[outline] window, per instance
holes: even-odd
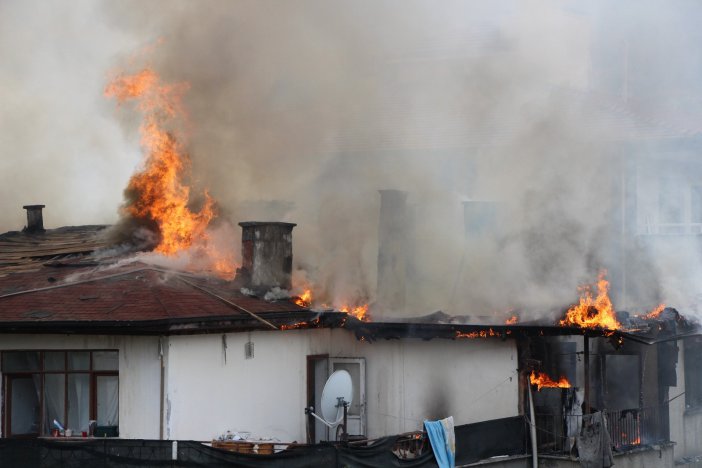
[[[687,409],[702,408],[702,338],[696,337],[684,339],[684,361],[685,383],[685,403]]]
[[[118,435],[118,403],[119,381],[117,351],[6,351],[2,353],[2,367],[5,400],[3,407],[4,435],[8,437],[49,435],[54,427],[54,419],[77,435],[89,431],[90,420],[95,420],[99,429],[108,435]]]

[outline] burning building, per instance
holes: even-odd
[[[572,307],[557,324],[525,323],[511,315],[498,325],[472,323],[469,318],[439,313],[424,317],[371,320],[333,309],[317,310],[292,296],[263,298],[268,291],[289,287],[293,224],[244,221],[242,239],[243,265],[235,279],[156,266],[132,254],[111,256],[104,226],[13,232],[1,235],[3,262],[0,304],[2,315],[3,437],[49,436],[55,431],[54,420],[77,434],[91,430],[89,420],[96,420],[99,434],[127,439],[208,440],[228,431],[248,434],[249,440],[313,443],[336,438],[325,426],[303,413],[302,408],[320,406],[321,387],[330,372],[348,370],[354,384],[353,404],[348,410],[348,432],[361,441],[421,430],[421,421],[452,415],[459,425],[457,435],[479,430],[495,437],[486,439],[481,453],[459,442],[461,459],[467,463],[488,455],[510,455],[510,466],[523,466],[530,452],[568,457],[590,412],[606,414],[612,445],[619,457],[635,448],[657,447],[666,460],[672,460],[672,442],[695,444],[686,430],[695,418],[679,404],[694,405],[696,328],[671,308],[637,316],[613,311],[600,277],[598,293],[584,292],[580,304]],[[576,312],[593,321],[601,312],[617,322],[584,323],[575,318]],[[502,426],[522,434],[505,446]],[[535,421],[535,444],[525,444],[531,421]],[[691,394],[680,399],[683,385]]]
[[[278,18],[266,18],[266,38],[246,66],[208,63],[201,50],[218,50],[231,23],[215,16],[211,29],[181,27],[160,60],[164,70],[192,80],[194,112],[205,130],[194,141],[180,101],[191,84],[166,82],[150,67],[116,75],[104,91],[109,98],[139,111],[143,162],[128,182],[118,225],[45,229],[40,205],[27,205],[27,229],[0,235],[0,368],[3,390],[1,435],[7,439],[33,438],[25,458],[81,447],[96,451],[95,440],[53,439],[56,432],[102,436],[103,457],[135,454],[134,439],[148,439],[159,451],[159,462],[211,459],[283,464],[358,465],[359,451],[383,466],[414,457],[414,467],[434,463],[421,422],[451,415],[456,423],[457,459],[463,465],[502,455],[483,464],[520,467],[543,456],[556,466],[571,466],[588,455],[583,434],[608,426],[596,434],[623,464],[648,463],[658,467],[693,460],[701,452],[699,348],[696,326],[666,306],[630,314],[615,310],[614,303],[631,310],[661,302],[664,291],[673,289],[694,295],[695,277],[682,268],[660,275],[661,258],[680,258],[699,248],[699,133],[646,118],[618,100],[605,99],[585,85],[584,66],[568,67],[558,85],[534,81],[534,59],[505,71],[501,65],[519,55],[521,38],[535,36],[528,27],[515,36],[470,27],[469,48],[432,47],[433,34],[454,34],[442,24],[422,39],[421,53],[393,50],[351,64],[363,70],[354,78],[336,76],[338,50],[312,38],[336,59],[328,66],[295,67],[292,75],[270,71],[277,58],[306,57]],[[337,370],[347,370],[354,387],[344,444],[306,446],[338,437],[304,410],[320,407],[324,381]],[[610,272],[583,292],[581,302],[565,311],[578,282],[603,265]],[[266,205],[271,198],[285,200],[259,216],[241,216],[243,199]],[[223,444],[258,453],[235,455],[186,441],[227,438]],[[193,162],[209,167],[212,193],[190,171]],[[585,30],[578,5],[563,12],[573,30]],[[203,35],[218,39],[193,53]],[[538,44],[531,59],[552,57]],[[692,308],[683,300],[674,302],[686,315]],[[211,193],[227,201],[228,216]],[[250,78],[243,87],[233,76]],[[497,15],[506,21],[525,16]]]

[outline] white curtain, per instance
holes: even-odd
[[[89,400],[90,396],[89,387],[89,383],[90,379],[88,374],[68,374],[68,416],[67,427],[79,433],[88,430],[89,420]]]
[[[119,426],[118,404],[119,388],[119,380],[118,376],[97,376],[97,417],[98,425],[103,426]]]
[[[65,427],[66,421],[64,420],[65,416],[64,408],[65,400],[65,374],[44,374],[44,392],[45,396],[44,401],[46,418],[44,424],[44,434],[50,434],[52,429],[54,428],[53,421],[55,419]]]

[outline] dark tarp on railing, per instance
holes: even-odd
[[[505,418],[458,426],[455,427],[456,445],[456,465],[467,464],[495,456],[506,455],[519,455],[527,453],[527,428],[525,420],[521,415],[515,417]]]
[[[410,460],[401,460],[394,455],[393,449],[401,436],[391,436],[375,440],[367,445],[343,447],[331,444],[304,445],[269,455],[243,454],[216,449],[195,441],[177,441],[177,460],[173,460],[173,441],[125,439],[97,439],[75,440],[47,439],[0,439],[0,467],[37,468],[105,468],[158,467],[239,467],[248,468],[263,467],[282,468],[323,467],[327,468],[342,467],[376,468],[385,467],[410,468],[434,468],[438,466],[428,443],[422,455]],[[456,463],[460,465],[499,455],[514,455],[526,453],[526,434],[525,423],[522,417],[513,417],[456,427]]]

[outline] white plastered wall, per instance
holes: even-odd
[[[306,422],[303,410],[307,396],[306,355],[325,354],[334,357],[364,357],[366,362],[367,434],[371,438],[421,429],[423,419],[453,415],[456,425],[518,415],[517,351],[513,340],[486,339],[462,340],[383,340],[372,343],[358,342],[350,331],[321,329],[278,332],[261,332],[226,334],[226,353],[221,335],[170,336],[168,350],[166,435],[172,439],[209,440],[229,430],[250,432],[253,437],[273,437],[285,442],[306,440]],[[245,359],[244,346],[250,339],[254,344],[254,359]]]
[[[119,351],[119,402],[120,438],[131,438],[159,439],[160,387],[160,366],[157,337],[114,336],[94,335],[31,335],[13,334],[11,335],[0,335],[0,351],[11,350],[60,350],[64,349],[81,350],[115,349]]]

